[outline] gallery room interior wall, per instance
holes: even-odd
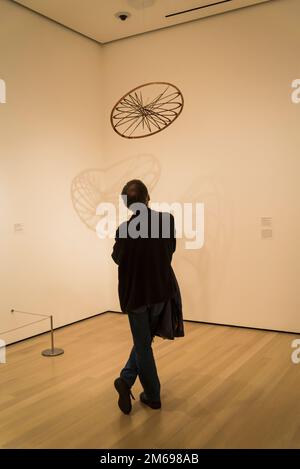
[[[299,122],[300,106],[291,103],[291,81],[299,76],[297,57],[300,34],[297,22],[300,11],[299,0],[280,0],[100,46],[6,0],[0,3],[0,41],[1,75],[7,82],[7,103],[0,107],[0,217],[1,261],[0,268],[1,296],[1,330],[22,325],[30,320],[9,314],[11,306],[35,312],[54,312],[57,325],[67,324],[106,310],[119,310],[117,291],[117,269],[109,257],[113,240],[99,240],[80,218],[72,203],[74,180],[92,200],[102,198],[117,192],[128,179],[141,176],[152,188],[151,197],[153,201],[205,202],[205,245],[200,251],[186,251],[181,240],[173,264],[182,289],[185,319],[294,331],[300,331],[299,306],[299,200],[298,177]],[[152,137],[136,140],[123,139],[112,130],[109,119],[111,109],[119,98],[134,87],[150,81],[169,81],[181,89],[186,102],[182,114],[168,129]],[[46,330],[46,324],[40,323],[4,337],[8,343]],[[273,217],[273,239],[261,240],[261,217]],[[14,233],[14,224],[23,224],[23,231]]]
[[[110,163],[147,154],[159,178],[151,195],[153,201],[166,201],[205,202],[205,245],[200,251],[186,251],[180,241],[174,260],[174,266],[182,288],[185,319],[283,330],[300,331],[299,279],[300,275],[299,244],[299,221],[300,197],[298,184],[300,136],[299,128],[300,108],[291,102],[291,81],[299,76],[298,54],[300,41],[299,17],[300,5],[299,0],[275,1],[104,45],[105,83],[104,155]],[[111,128],[108,116],[116,101],[133,87],[152,81],[167,81],[179,87],[185,99],[185,106],[181,115],[169,128],[151,137],[135,140],[120,138]],[[273,217],[273,239],[261,239],[261,217]],[[112,276],[111,294],[115,299],[113,307],[118,309],[115,269]],[[123,167],[120,171],[120,183],[124,182]],[[145,9],[145,24],[148,16]]]
[[[102,148],[102,84],[103,64],[101,48],[96,44],[8,1],[0,1],[0,48],[1,78],[5,79],[7,88],[7,103],[0,106],[0,231],[1,247],[0,280],[1,287],[0,304],[1,317],[0,326],[1,331],[22,325],[39,318],[10,314],[11,307],[27,311],[54,314],[56,326],[72,322],[108,309],[110,301],[106,294],[106,280],[107,250],[92,231],[82,224],[72,205],[71,184],[76,175],[87,168],[101,166]],[[0,337],[8,342],[18,340],[49,329],[49,320]],[[14,233],[14,224],[23,224],[23,232]]]

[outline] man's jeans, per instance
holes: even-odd
[[[134,345],[132,349],[128,360],[120,375],[127,383],[131,387],[132,387],[138,375],[147,398],[151,401],[160,401],[160,382],[158,376],[155,362],[151,345],[155,330],[165,303],[164,302],[146,306],[143,306],[132,312],[128,313],[129,321],[133,338]]]

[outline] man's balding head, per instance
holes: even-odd
[[[142,203],[147,205],[150,199],[147,188],[142,181],[137,179],[133,179],[126,183],[126,184],[123,188],[121,195],[124,201],[125,205],[129,208],[134,203]]]

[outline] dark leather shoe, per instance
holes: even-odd
[[[114,381],[115,390],[116,389],[119,394],[118,404],[120,409],[124,414],[128,414],[131,412],[132,408],[131,401],[131,396],[134,400],[135,399],[128,385],[125,381],[125,380],[120,377]]]
[[[160,409],[161,407],[161,401],[150,401],[146,396],[145,392],[142,392],[140,395],[140,399],[142,403],[148,406],[153,409]]]

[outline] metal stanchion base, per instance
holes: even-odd
[[[60,348],[56,348],[52,349],[47,349],[41,352],[42,355],[45,356],[49,357],[50,356],[56,356],[60,355],[64,353],[64,350]]]

